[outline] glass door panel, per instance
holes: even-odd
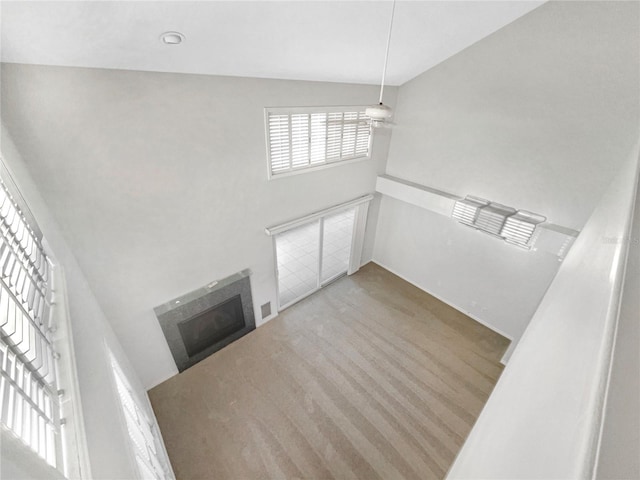
[[[355,208],[347,210],[328,215],[323,218],[322,255],[321,275],[320,284],[323,285],[348,272],[354,226]]]
[[[313,292],[319,288],[318,279],[319,275],[320,229],[321,219],[316,221],[300,226],[279,234],[275,236],[275,241],[278,275],[279,304],[281,309]]]

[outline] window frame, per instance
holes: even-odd
[[[333,214],[353,208],[355,209],[355,214],[351,247],[351,252],[348,269],[346,274],[351,275],[360,270],[364,245],[368,214],[371,202],[374,198],[374,194],[368,194],[347,202],[341,203],[290,221],[277,225],[265,228],[265,233],[272,239],[273,265],[273,271],[275,280],[276,294],[275,303],[278,313],[304,298],[304,296],[288,304],[280,306],[280,300],[278,262],[276,239],[278,235],[299,227],[322,219]],[[319,290],[320,286],[312,292],[309,292],[309,295]]]
[[[118,413],[124,437],[129,444],[128,453],[131,462],[140,479],[148,479],[141,467],[140,462],[155,475],[155,473],[146,460],[141,457],[141,450],[137,445],[129,429],[130,425],[126,417],[143,416],[142,420],[146,423],[152,436],[156,459],[163,470],[164,480],[176,480],[175,474],[163,440],[162,434],[147,394],[141,396],[134,389],[120,362],[105,341],[105,348],[111,372],[110,382],[118,402]],[[134,415],[126,405],[118,383],[125,389],[136,411]],[[140,435],[146,438],[141,431]]]
[[[63,344],[64,348],[58,362],[58,377],[59,383],[63,388],[60,400],[62,417],[65,421],[62,426],[63,456],[64,466],[69,478],[92,478],[88,447],[86,439],[86,429],[83,412],[75,350],[72,333],[71,317],[69,307],[68,291],[64,269],[50,247],[45,236],[42,240],[45,253],[51,262],[52,301],[51,314],[57,328],[53,338],[55,345]]]
[[[292,167],[288,170],[278,173],[273,173],[271,153],[271,137],[269,125],[269,114],[275,114],[288,115],[303,114],[342,113],[353,112],[364,113],[367,106],[361,105],[353,105],[343,106],[309,106],[287,107],[264,107],[264,114],[265,141],[266,151],[268,180],[284,178],[303,173],[311,172],[333,167],[337,165],[343,165],[358,162],[372,158],[373,131],[369,125],[368,131],[367,151],[366,155],[359,155],[345,159],[339,158],[323,159],[323,162],[313,165],[306,165],[298,167]],[[357,132],[354,140],[357,142]],[[344,128],[341,133],[343,134]]]

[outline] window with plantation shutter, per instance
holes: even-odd
[[[54,350],[52,334],[55,330],[50,313],[51,299],[50,278],[50,267],[39,237],[29,223],[4,182],[0,181],[0,392],[0,422],[45,461],[55,468],[61,468],[62,450],[60,435],[61,428],[56,363],[57,354]]]
[[[24,472],[25,477],[58,479],[71,478],[84,478],[90,470],[79,398],[75,359],[71,343],[72,335],[64,282],[61,269],[46,244],[35,218],[0,155],[0,430],[3,454],[3,470]]]
[[[119,364],[111,353],[111,362],[116,386],[120,399],[128,433],[135,453],[135,458],[141,479],[150,480],[175,480],[174,476],[160,437],[158,427],[155,419],[135,396]]]
[[[297,107],[293,108],[265,108],[265,116],[267,143],[267,152],[270,177],[315,168],[326,165],[370,156],[371,131],[368,117],[364,114],[365,107]]]

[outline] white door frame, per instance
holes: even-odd
[[[355,207],[354,222],[347,275],[352,275],[360,269],[366,229],[366,224],[370,201],[374,198],[370,194],[299,218],[276,226],[265,228],[266,233],[272,237],[272,241],[276,287],[276,302],[279,312],[318,291],[324,285],[330,284],[333,279],[328,282],[322,283],[322,256],[324,227],[324,218],[329,215]],[[276,240],[276,235],[319,219],[319,248],[317,284],[316,288],[284,305],[280,305],[279,277]]]

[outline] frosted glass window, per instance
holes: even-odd
[[[281,308],[286,306],[308,295],[319,287],[318,279],[319,267],[319,243],[320,221],[316,221],[299,226],[275,236],[278,275],[279,303]]]

